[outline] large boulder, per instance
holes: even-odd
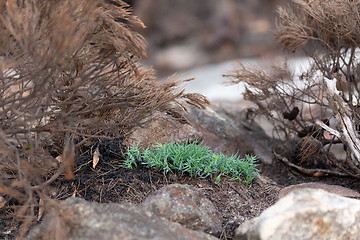
[[[174,223],[147,213],[140,208],[130,204],[116,204],[114,203],[102,204],[91,202],[78,198],[71,197],[60,204],[58,209],[62,216],[70,216],[67,220],[71,224],[66,224],[67,228],[61,229],[50,229],[53,231],[59,231],[67,234],[65,239],[74,240],[96,240],[100,239],[123,240],[142,240],[146,239],[167,240],[215,240],[216,238],[204,233],[188,229],[178,223]],[[54,216],[47,215],[45,219],[31,230],[26,239],[30,240],[35,239],[55,239],[49,237],[47,230],[52,221]],[[61,227],[61,224],[57,224],[53,227]]]
[[[130,135],[124,141],[127,146],[131,146],[134,143],[140,143],[140,147],[146,148],[155,144],[158,143],[164,144],[170,142],[185,143],[183,142],[189,141],[191,142],[197,140],[201,141],[202,137],[202,133],[198,132],[195,128],[188,124],[181,123],[170,116],[162,112],[155,112],[152,116],[148,118],[143,120],[142,124],[134,129]]]
[[[220,214],[210,200],[209,201],[201,191],[189,185],[183,184],[173,184],[164,187],[151,195],[142,202],[141,205],[144,209],[160,217],[163,217],[173,222],[177,222],[191,229],[203,231],[218,236],[222,230],[222,220]]]
[[[323,239],[331,240],[354,239],[359,239],[360,233],[360,201],[355,199],[348,198],[317,189],[304,188],[293,191],[283,198],[279,200],[276,204],[266,210],[257,218],[251,220],[241,225],[236,231],[235,239],[242,240],[248,239],[265,240],[273,240],[278,239],[287,240],[300,239],[304,240]]]
[[[259,157],[261,161],[268,164],[272,164],[273,155],[272,150],[275,140],[269,137],[262,128],[243,119],[239,121],[238,119],[236,124],[231,117],[224,113],[221,106],[213,105],[215,106],[208,106],[205,110],[201,109],[191,108],[191,110],[187,117],[193,124],[196,129],[203,134],[204,143],[216,152],[223,152],[224,154],[231,155],[238,153],[242,155],[245,154],[254,154]]]

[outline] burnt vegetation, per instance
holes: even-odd
[[[137,62],[146,56],[146,43],[142,37],[132,29],[145,27],[141,21],[131,14],[131,8],[124,1],[89,0],[48,0],[44,1],[28,0],[1,0],[0,5],[0,179],[0,198],[7,200],[0,203],[1,219],[12,218],[22,225],[18,233],[20,238],[24,236],[32,223],[40,218],[44,210],[53,216],[49,226],[49,239],[65,239],[64,225],[71,217],[57,212],[57,199],[51,197],[51,184],[59,179],[72,180],[75,176],[73,171],[77,163],[76,156],[80,148],[90,148],[100,139],[104,140],[103,144],[126,137],[136,125],[155,111],[165,112],[177,119],[181,120],[186,103],[202,108],[209,101],[199,94],[184,94],[179,81],[160,83],[155,80],[151,69],[145,69]]]
[[[245,99],[252,101],[257,106],[251,110],[259,116],[264,116],[272,122],[274,127],[274,137],[294,142],[297,146],[294,152],[298,161],[290,164],[308,173],[304,166],[315,166],[320,157],[322,162],[321,166],[325,171],[309,171],[320,176],[331,174],[360,178],[359,106],[360,86],[359,44],[360,38],[360,1],[346,0],[293,0],[287,6],[278,8],[279,19],[277,23],[276,38],[283,46],[292,52],[303,51],[310,57],[310,68],[297,77],[289,69],[287,64],[275,66],[269,71],[253,68],[249,68],[242,65],[232,74],[228,75],[233,83],[243,82],[246,86]],[[293,154],[290,158],[295,159]]]

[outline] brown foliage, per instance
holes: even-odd
[[[358,131],[359,121],[359,81],[360,77],[358,51],[360,39],[360,1],[344,0],[293,0],[288,6],[279,8],[279,18],[276,38],[287,48],[292,51],[300,49],[304,51],[312,58],[310,69],[298,76],[293,76],[286,66],[274,67],[272,71],[266,71],[259,69],[253,69],[242,66],[230,76],[233,83],[244,82],[247,86],[244,97],[257,105],[256,113],[263,115],[272,121],[278,136],[290,140],[300,140],[300,161],[310,160],[320,153],[326,155],[325,159],[339,171],[354,177],[360,178],[359,153],[357,144],[359,137]],[[333,146],[339,143],[345,145],[346,151],[346,159],[340,160],[333,157],[330,153]],[[327,79],[335,79],[337,89],[330,83]]]
[[[339,49],[343,47],[356,47],[360,38],[360,23],[359,6],[358,1],[348,0],[327,0],[323,1],[315,0],[293,0],[293,4],[288,8],[279,7],[278,11],[279,15],[278,29],[276,36],[282,44],[290,50],[294,51],[303,46],[309,41],[315,41],[324,47],[329,49]]]
[[[88,0],[49,0],[45,1],[27,0],[0,0],[0,178],[0,193],[6,196],[15,198],[22,203],[17,215],[25,221],[20,235],[24,237],[27,227],[32,223],[40,197],[44,201],[44,208],[53,212],[54,201],[46,201],[49,194],[47,186],[64,173],[66,179],[73,179],[72,167],[74,166],[75,148],[87,143],[93,138],[119,138],[124,136],[143,119],[156,110],[167,112],[180,119],[182,114],[178,107],[186,103],[202,107],[209,102],[204,97],[196,94],[183,94],[183,90],[179,89],[180,80],[161,84],[154,80],[152,71],[139,66],[138,61],[146,56],[144,38],[132,30],[135,27],[144,27],[143,23],[132,15],[128,5],[122,1]],[[55,147],[54,142],[58,146],[64,145],[60,163],[47,152],[45,146]]]

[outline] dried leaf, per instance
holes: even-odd
[[[4,197],[0,196],[0,209],[4,207],[6,203],[6,201]]]
[[[62,161],[62,155],[60,155],[55,158],[60,164]]]
[[[37,221],[41,221],[39,220],[42,218],[44,211],[44,203],[42,199],[43,198],[40,198],[39,203],[39,209]]]
[[[64,148],[62,156],[62,160],[65,168],[65,179],[68,180],[74,180],[75,178],[75,176],[72,170],[72,169],[75,165],[75,148],[73,140],[67,140],[67,141]]]
[[[100,156],[99,147],[97,147],[93,155],[93,166],[94,170],[97,165],[100,159]]]

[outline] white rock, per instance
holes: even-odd
[[[360,201],[325,192],[326,191],[305,188],[293,191],[285,197],[278,201],[276,204],[265,211],[256,219],[252,220],[252,222],[241,225],[236,231],[235,239],[248,239],[271,240],[279,239],[283,240],[298,239],[304,240],[321,239],[331,240],[352,239],[360,239],[359,228],[360,230]]]

